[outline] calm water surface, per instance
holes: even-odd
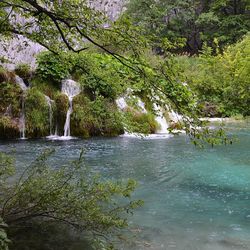
[[[86,152],[86,161],[93,171],[100,172],[105,178],[118,179],[134,178],[138,181],[139,185],[134,197],[145,200],[145,205],[136,212],[130,220],[131,227],[137,236],[133,239],[135,243],[128,247],[120,246],[120,249],[146,249],[207,250],[250,249],[250,129],[248,124],[234,127],[231,131],[240,141],[229,146],[209,147],[201,150],[194,147],[186,136],[178,136],[166,139],[147,140],[132,138],[114,138],[110,139],[98,138],[86,140],[56,141],[41,140],[7,141],[0,142],[0,151],[13,151],[19,165],[23,166],[46,148],[56,148],[56,153],[51,160],[58,165],[76,157],[83,147]]]

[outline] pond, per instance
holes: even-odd
[[[0,151],[13,151],[19,166],[23,166],[46,148],[56,148],[56,153],[51,160],[59,165],[77,157],[82,148],[86,151],[85,160],[90,169],[101,173],[105,178],[118,179],[132,178],[137,180],[139,185],[133,197],[145,200],[144,207],[137,210],[129,220],[130,225],[136,235],[134,249],[161,249],[194,250],[198,249],[205,250],[250,249],[250,131],[249,124],[233,127],[230,132],[238,137],[238,141],[229,146],[206,147],[202,149],[194,147],[187,137],[183,135],[160,139],[147,139],[119,137],[115,138],[94,138],[86,140],[79,139],[67,141],[33,140],[0,141]],[[124,245],[118,249],[126,249]],[[132,249],[130,245],[127,249]]]

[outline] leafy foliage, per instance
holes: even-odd
[[[155,133],[158,127],[159,126],[155,120],[155,119],[154,115],[150,113],[146,114],[142,113],[139,113],[132,109],[128,109],[125,113],[124,115],[124,119],[126,124],[126,130],[130,132],[138,133],[143,134],[148,134]]]
[[[0,209],[3,220],[13,229],[8,231],[10,239],[15,243],[15,229],[20,225],[29,227],[45,223],[47,224],[55,222],[65,224],[85,234],[91,240],[97,240],[101,243],[103,235],[107,246],[112,242],[112,238],[117,230],[128,227],[127,221],[124,215],[131,212],[137,207],[141,205],[142,201],[130,201],[131,194],[134,190],[136,185],[135,181],[129,180],[125,183],[120,182],[102,181],[99,176],[91,174],[84,165],[82,155],[77,159],[69,164],[58,168],[51,168],[47,163],[47,158],[51,155],[52,150],[45,152],[41,155],[32,163],[24,171],[12,184],[4,183],[4,187],[7,192],[0,193],[1,207]],[[4,175],[0,175],[1,181],[6,179],[5,175],[13,174],[3,170]],[[118,201],[116,197],[124,197]],[[1,157],[1,164],[5,163]]]
[[[7,115],[8,111],[8,107],[9,109],[9,115],[17,116],[19,114],[20,110],[20,100],[22,92],[20,88],[13,82],[4,82],[0,83],[0,101],[1,99],[0,106],[0,113],[4,114],[6,113]]]
[[[61,80],[70,76],[70,71],[72,67],[70,63],[68,61],[63,55],[63,54],[58,55],[50,54],[52,53],[45,51],[47,52],[44,52],[40,53],[37,59],[38,66],[37,71],[38,76],[42,79],[48,79],[57,83],[60,83]]]
[[[214,39],[218,40],[220,46],[223,47],[227,44],[234,43],[247,33],[250,25],[248,15],[249,7],[247,0],[240,1],[224,0],[215,0],[209,1],[197,0],[193,1],[171,0],[166,1],[164,0],[157,1],[131,0],[128,5],[127,14],[132,17],[133,21],[142,28],[144,35],[151,37],[155,50],[161,53],[167,50],[176,51],[176,47],[179,47],[178,51],[182,51],[182,45],[185,45],[183,50],[192,54],[196,53],[201,49],[204,42],[214,46]]]
[[[28,90],[27,95],[25,98],[25,108],[26,124],[26,128],[28,136],[37,137],[45,136],[48,135],[49,129],[49,121],[48,123],[49,115],[49,107],[46,101],[45,97],[41,92],[34,88],[32,88]]]
[[[178,63],[181,64],[188,81],[193,90],[197,92],[200,105],[206,115],[219,116],[233,116],[239,114],[246,116],[250,115],[249,102],[250,104],[249,87],[249,81],[250,83],[249,74],[250,66],[249,62],[250,42],[250,36],[246,35],[242,41],[233,46],[229,46],[223,53],[216,56],[211,55],[211,48],[207,47],[199,58],[190,58],[180,57]]]
[[[120,115],[115,104],[104,98],[99,96],[94,100],[92,101],[87,97],[83,95],[78,95],[80,96],[75,97],[73,104],[72,123],[71,122],[72,129],[72,133],[77,136],[87,137],[100,135],[105,136],[115,136],[121,134],[123,131],[123,127],[121,122]]]
[[[7,237],[7,235],[5,231],[5,228],[8,226],[4,223],[3,222],[1,216],[0,219],[0,249],[2,250],[6,250],[10,249],[8,247],[8,243],[9,245],[10,241]]]

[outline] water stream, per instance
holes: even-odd
[[[25,94],[28,88],[24,82],[23,79],[16,75],[15,78],[15,82],[19,85],[23,92],[21,99],[21,112],[19,120],[19,124],[20,136],[21,139],[26,139],[25,136]]]
[[[168,134],[168,128],[169,126],[167,122],[165,117],[164,116],[163,111],[161,107],[154,103],[153,106],[156,113],[156,117],[155,119],[160,126],[160,127],[157,131],[157,133],[162,134]]]
[[[50,133],[49,137],[54,136],[53,133],[53,112],[52,105],[54,101],[50,99],[50,97],[45,95],[45,98],[47,102],[49,109],[49,121]]]
[[[81,89],[79,84],[72,80],[69,79],[62,81],[62,93],[66,94],[68,98],[69,102],[69,107],[67,112],[66,119],[64,127],[64,137],[70,137],[70,117],[73,110],[72,104],[73,100],[73,99],[76,95],[80,94]]]

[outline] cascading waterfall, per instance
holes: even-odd
[[[165,134],[168,133],[168,128],[169,126],[163,114],[162,108],[158,106],[158,105],[154,103],[153,105],[154,111],[155,109],[156,115],[157,115],[155,119],[160,126],[160,129],[157,130],[157,133],[161,134]]]
[[[64,134],[65,138],[66,136],[70,136],[70,118],[72,111],[72,102],[73,98],[71,97],[69,97],[69,108],[67,112],[66,119],[64,127]]]
[[[21,113],[19,121],[19,125],[20,137],[21,139],[25,139],[25,98],[23,94],[22,97],[22,102],[21,109]]]
[[[15,77],[15,81],[20,87],[23,91],[24,92],[26,92],[28,88],[24,82],[22,78],[16,75]]]
[[[80,85],[76,82],[70,79],[68,79],[63,81],[62,82],[62,93],[66,94],[68,98],[69,102],[69,107],[67,112],[66,119],[64,127],[64,137],[70,137],[70,117],[73,110],[73,103],[72,105],[73,98],[79,94],[80,94],[81,90]]]
[[[21,110],[21,114],[19,120],[19,125],[20,137],[21,139],[25,139],[25,94],[28,88],[24,82],[23,79],[18,76],[15,76],[15,82],[19,85],[23,92],[22,99]]]
[[[145,106],[144,102],[143,102],[139,99],[137,103],[138,105],[138,106],[142,112],[143,113],[145,113],[146,115],[147,111],[145,108]]]
[[[117,105],[120,110],[123,111],[128,107],[127,103],[124,97],[121,97],[117,99],[116,102]]]
[[[119,97],[121,98],[116,99],[116,101],[115,101],[118,107],[121,111],[125,111],[125,110],[128,106],[126,101],[124,97]],[[129,135],[130,133],[126,131],[125,125],[124,127],[124,135]]]
[[[54,101],[49,98],[49,97],[45,95],[46,100],[49,107],[49,120],[50,132],[50,136],[53,136],[53,131],[52,133],[53,127],[53,113],[52,104]]]
[[[154,110],[156,111],[157,115],[158,116],[154,119],[158,122],[161,127],[157,133],[158,134],[152,134],[144,136],[144,135],[136,133],[128,133],[130,132],[126,131],[126,127],[124,127],[125,132],[123,136],[122,134],[122,137],[131,137],[147,139],[158,139],[167,138],[171,135],[168,134],[168,125],[166,120],[163,114],[162,109],[155,104],[154,105]],[[128,107],[125,97],[121,97],[116,100],[116,103],[118,107],[121,111],[125,111]],[[145,105],[141,100],[141,99],[134,96],[126,98],[138,98],[137,105],[139,109],[142,113],[147,113],[147,110],[145,109]]]

